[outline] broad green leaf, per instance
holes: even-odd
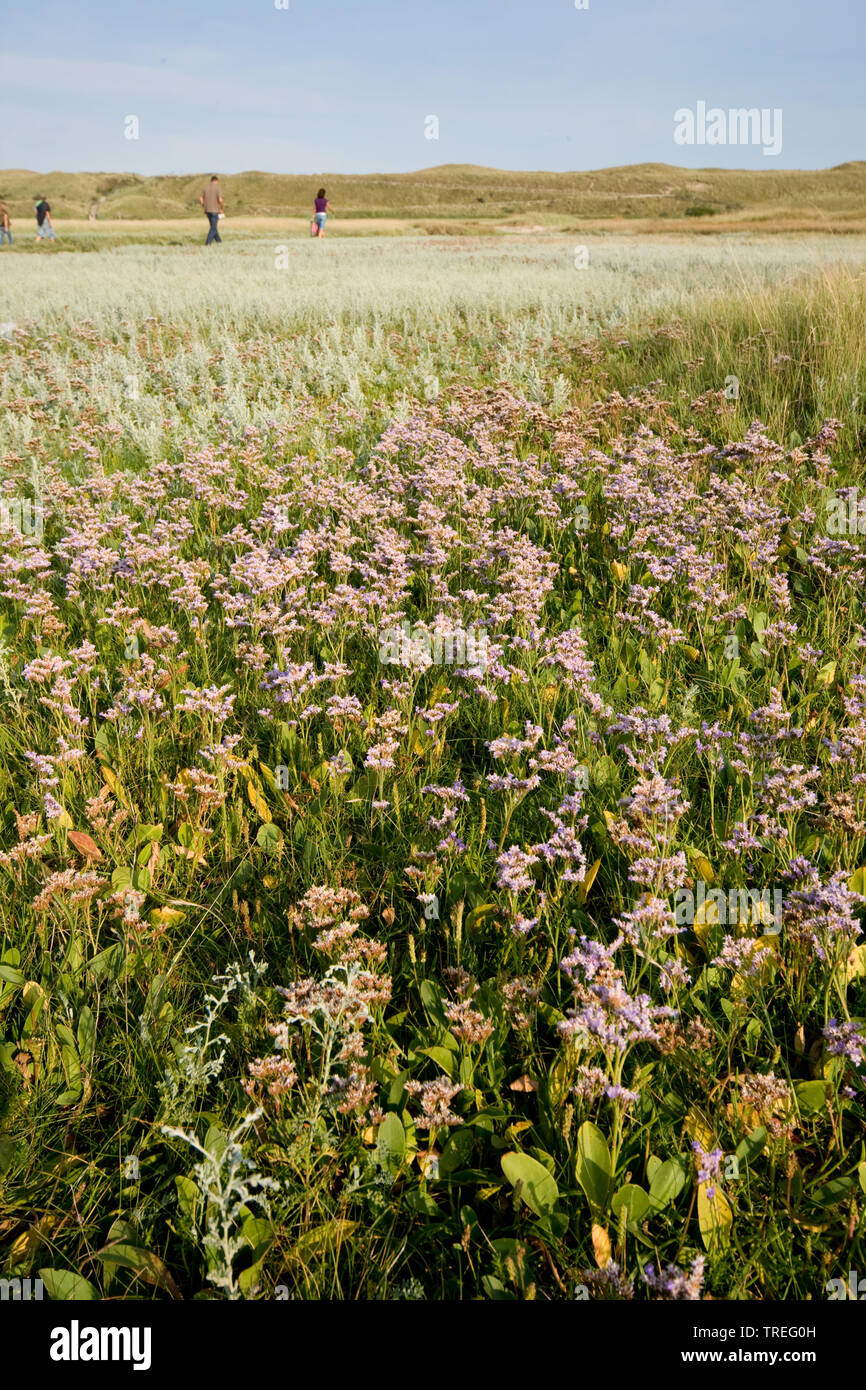
[[[97,1258],[106,1263],[130,1269],[147,1283],[165,1289],[173,1298],[180,1299],[181,1294],[172,1277],[161,1259],[152,1252],[136,1245],[120,1242],[108,1244],[97,1253]]]
[[[767,1132],[765,1126],[758,1126],[737,1146],[736,1153],[737,1158],[751,1163],[760,1155],[766,1142]]]
[[[197,1209],[200,1198],[198,1186],[191,1178],[177,1174],[174,1179],[177,1191],[179,1209],[191,1225],[195,1226],[197,1218]]]
[[[269,854],[276,854],[282,845],[283,837],[278,827],[272,822],[267,822],[259,827],[256,837],[257,845]]]
[[[394,1112],[389,1112],[379,1126],[377,1138],[377,1152],[381,1163],[390,1172],[396,1174],[401,1168],[406,1153],[406,1139],[404,1127],[399,1115]]]
[[[611,1172],[610,1154],[606,1139],[601,1130],[590,1121],[586,1121],[579,1128],[577,1139],[576,1177],[588,1200],[593,1213],[603,1213],[607,1205]]]
[[[504,1174],[514,1188],[520,1183],[520,1197],[537,1216],[541,1217],[551,1212],[559,1196],[556,1180],[540,1162],[527,1154],[512,1151],[503,1156],[501,1163]]]
[[[650,1181],[650,1206],[654,1215],[673,1202],[686,1184],[686,1175],[682,1166],[678,1160],[671,1159],[662,1163],[655,1171]]]
[[[644,1218],[650,1207],[650,1198],[646,1191],[638,1185],[629,1183],[622,1186],[613,1197],[611,1203],[611,1210],[615,1218],[619,1216],[621,1210],[625,1209],[629,1221],[639,1224]]]
[[[146,824],[142,823],[137,825],[134,830],[134,843],[138,845],[148,841],[159,841],[162,836],[164,827],[162,823],[156,824]]]
[[[472,1129],[462,1126],[453,1130],[443,1149],[439,1164],[439,1175],[445,1177],[458,1170],[466,1167],[471,1157],[475,1141]]]
[[[91,1283],[81,1276],[69,1270],[41,1269],[38,1272],[51,1301],[90,1301],[99,1299],[99,1293]]]
[[[418,1049],[419,1054],[426,1055],[445,1071],[450,1078],[454,1076],[457,1058],[455,1052],[443,1046],[430,1046],[432,1047]]]
[[[794,1089],[800,1109],[806,1114],[813,1113],[824,1108],[828,1102],[828,1087],[826,1082],[820,1079],[795,1083]]]

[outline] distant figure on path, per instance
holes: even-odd
[[[36,241],[56,239],[51,217],[51,211],[50,206],[44,197],[40,197],[36,203],[35,208],[37,227]]]
[[[315,206],[314,221],[317,229],[316,236],[324,238],[328,213],[335,211],[327,199],[325,189],[320,188],[315,199]]]
[[[13,245],[13,240],[10,221],[7,208],[5,203],[0,202],[0,245],[3,245],[6,238],[8,237],[9,244]]]
[[[223,214],[224,202],[217,174],[213,175],[209,183],[202,192],[199,200],[208,218],[210,226],[205,245],[210,245],[214,242],[221,243],[218,227],[219,218]]]

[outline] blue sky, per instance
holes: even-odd
[[[513,169],[587,169],[650,161],[697,167],[817,168],[866,157],[866,104],[863,100],[866,6],[858,0],[589,0],[589,9],[576,10],[574,0],[288,0],[289,9],[277,9],[275,0],[4,0],[0,93],[0,166],[52,170],[125,170],[139,173],[262,170],[282,172],[396,172],[446,163],[473,163]],[[782,153],[766,157],[759,145],[677,145],[673,141],[674,111],[706,106],[782,109]],[[124,138],[125,117],[138,117],[138,140]],[[425,117],[438,117],[438,139],[425,139]]]

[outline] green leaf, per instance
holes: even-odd
[[[810,1195],[812,1201],[819,1205],[826,1206],[835,1205],[849,1198],[855,1186],[855,1179],[851,1176],[843,1176],[838,1178],[832,1179]]]
[[[94,1018],[92,1012],[88,1006],[84,1005],[81,1010],[79,1016],[77,1033],[78,1051],[85,1070],[89,1071],[92,1066],[95,1044],[96,1031]]]
[[[99,1299],[99,1293],[93,1285],[81,1276],[69,1270],[40,1269],[38,1273],[52,1301],[91,1301]]]
[[[602,1132],[591,1121],[586,1121],[579,1129],[577,1139],[576,1177],[588,1200],[594,1215],[601,1215],[606,1208],[610,1184],[611,1161],[607,1142]]]
[[[283,842],[283,837],[277,825],[271,821],[259,827],[256,837],[256,844],[268,854],[274,855],[278,852]]]
[[[767,1137],[767,1129],[763,1126],[758,1126],[737,1146],[736,1153],[737,1158],[751,1164],[761,1153],[765,1145]]]
[[[81,1087],[64,1090],[57,1098],[54,1103],[59,1107],[65,1107],[76,1103],[81,1099],[82,1093]]]
[[[686,1175],[681,1164],[674,1158],[662,1163],[655,1171],[650,1181],[650,1206],[654,1215],[673,1202],[685,1186]]]
[[[178,1204],[181,1213],[193,1227],[197,1222],[197,1208],[200,1198],[199,1190],[195,1182],[189,1177],[176,1175],[174,1179],[177,1190]]]
[[[440,988],[431,979],[424,979],[420,985],[420,994],[422,1003],[428,1014],[443,1026],[447,1028],[447,1021],[442,1002],[442,996]]]
[[[173,1298],[180,1298],[181,1294],[168,1270],[161,1259],[152,1252],[136,1245],[122,1242],[110,1243],[97,1253],[97,1258],[106,1263],[129,1269],[149,1284],[163,1288],[170,1293]]]
[[[162,836],[164,827],[162,823],[157,824],[140,824],[135,827],[134,832],[134,843],[137,845],[152,841],[159,841]]]
[[[395,1175],[402,1166],[406,1150],[406,1139],[404,1127],[399,1115],[390,1111],[379,1126],[377,1138],[377,1153],[382,1166]]]
[[[466,1127],[462,1126],[453,1130],[443,1149],[439,1165],[439,1175],[444,1177],[467,1166],[472,1153],[475,1141],[472,1130]]]
[[[442,1046],[430,1046],[432,1047],[418,1049],[419,1054],[425,1055],[435,1061],[450,1078],[454,1076],[456,1064],[456,1057],[455,1052]]]
[[[795,1083],[794,1089],[800,1109],[807,1114],[816,1112],[824,1108],[828,1102],[828,1087],[826,1082],[820,1079]]]
[[[622,1186],[614,1196],[611,1202],[611,1211],[615,1217],[619,1217],[620,1211],[625,1209],[628,1221],[638,1224],[643,1220],[650,1207],[650,1198],[646,1191],[638,1185],[629,1183]]]
[[[504,1155],[501,1161],[502,1170],[512,1186],[516,1188],[520,1183],[519,1192],[520,1197],[537,1216],[542,1217],[551,1212],[559,1196],[558,1186],[554,1177],[550,1174],[545,1166],[529,1155],[513,1151]]]
[[[332,1256],[354,1231],[358,1225],[356,1221],[345,1219],[333,1219],[305,1233],[285,1256],[287,1263],[307,1266],[317,1257]]]
[[[259,1263],[273,1242],[274,1238],[274,1230],[271,1222],[263,1217],[257,1216],[251,1213],[242,1223],[240,1231],[241,1238],[247,1242],[253,1252],[253,1263]]]

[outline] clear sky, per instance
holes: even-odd
[[[577,10],[574,0],[287,0],[197,0],[0,0],[0,166],[41,170],[120,170],[140,173],[261,170],[280,172],[395,172],[448,163],[473,163],[513,169],[590,169],[652,160],[695,167],[817,168],[866,157],[866,0],[589,0],[589,9]],[[673,142],[675,110],[708,106],[782,109],[782,153],[765,157],[760,145],[684,145]],[[438,140],[425,138],[426,117],[438,117]],[[138,118],[138,140],[125,136],[128,115]]]

